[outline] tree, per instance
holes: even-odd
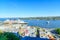
[[[0,35],[0,40],[8,40],[6,36]]]
[[[4,32],[4,37],[5,35],[8,39],[9,40],[20,40],[17,36],[12,33],[6,32],[5,34]]]
[[[60,35],[60,28],[59,28],[55,29],[55,31],[58,32],[56,33]]]
[[[4,32],[5,33],[0,33],[0,40],[20,40],[14,33]]]
[[[37,35],[35,36],[40,37],[39,30],[39,28],[37,28]]]

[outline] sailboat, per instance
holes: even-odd
[[[51,22],[49,21],[45,22],[48,24]]]

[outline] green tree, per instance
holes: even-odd
[[[0,35],[0,40],[8,40],[6,36]]]
[[[6,32],[5,34],[4,32],[4,37],[5,35],[8,39],[9,40],[20,40],[17,36],[12,33]]]
[[[60,28],[58,28],[54,30],[57,32],[60,36]]]
[[[12,33],[6,32],[2,33],[0,33],[0,40],[20,40],[17,36]]]
[[[37,32],[36,36],[39,37],[40,37],[39,30],[39,28],[37,28]]]

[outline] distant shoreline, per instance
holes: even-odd
[[[0,18],[1,19],[20,19],[25,20],[23,19],[28,20],[60,20],[60,16],[49,16],[45,17],[12,17]]]
[[[60,16],[56,16],[58,17],[32,17],[20,18],[18,19],[27,19],[32,20],[30,19],[42,20],[60,20]]]

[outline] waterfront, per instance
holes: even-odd
[[[47,38],[47,39],[51,39],[51,38],[54,39],[54,35],[56,38],[60,38],[59,36],[51,32],[52,31],[56,28],[59,28],[60,25],[59,24],[60,23],[60,20],[21,20],[21,19],[10,19],[10,18],[9,19],[5,19],[3,22],[2,20],[0,21],[0,30],[4,31],[4,32],[12,32],[12,33],[16,33],[19,32],[19,35],[22,36],[22,37],[29,36],[29,37],[40,37],[40,38]],[[38,32],[38,35],[37,35]],[[58,26],[58,27],[57,27]],[[50,29],[51,28],[51,29]],[[54,31],[55,32],[55,31]],[[39,35],[39,36],[38,36]]]
[[[29,27],[28,22],[25,22],[19,19],[17,20],[10,19],[12,20],[8,19],[4,20],[6,21],[1,22],[0,26],[0,30],[3,32],[10,32],[15,33],[19,33],[20,36],[25,37],[25,36],[34,37],[45,38],[50,39],[54,39],[54,38],[50,31],[45,28],[43,28],[36,26],[30,26]]]
[[[22,20],[28,23],[28,26],[38,26],[44,28],[60,28],[60,20],[28,20],[24,19],[25,20],[21,19]],[[8,19],[13,20],[17,20],[19,18],[0,18],[0,21],[4,21]],[[47,22],[49,21],[49,23]]]
[[[38,26],[44,28],[60,28],[60,20],[23,20],[26,22],[28,22],[28,25],[31,26]],[[48,21],[50,22],[48,23],[47,21]]]

